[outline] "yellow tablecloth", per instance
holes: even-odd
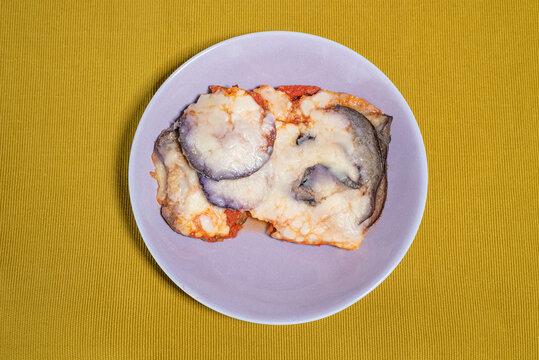
[[[197,359],[303,358],[308,359],[442,359],[446,358],[531,359],[539,357],[539,225],[539,105],[539,1],[414,1],[365,3],[358,1],[124,1],[5,1],[0,2],[1,169],[0,180],[0,359]],[[292,326],[268,326],[252,324],[229,318],[202,306],[178,289],[158,268],[145,247],[130,211],[127,186],[128,156],[133,135],[144,108],[160,84],[183,62],[203,49],[229,37],[262,30],[291,30],[316,34],[344,44],[370,59],[398,86],[414,112],[425,141],[429,165],[429,194],[423,222],[411,249],[394,273],[367,297],[338,314],[316,322]]]

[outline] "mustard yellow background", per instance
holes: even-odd
[[[539,1],[413,1],[391,2],[334,1],[99,1],[4,1],[0,2],[1,169],[0,174],[0,359],[285,359],[536,359],[539,355],[539,192],[539,55]],[[423,222],[411,249],[392,275],[367,297],[334,316],[313,323],[291,326],[268,326],[252,324],[229,318],[202,306],[178,289],[158,268],[145,247],[131,213],[127,187],[128,154],[137,123],[154,92],[177,67],[199,51],[229,37],[264,30],[294,30],[326,37],[354,49],[378,66],[401,91],[414,112],[423,135],[429,163],[429,192]]]

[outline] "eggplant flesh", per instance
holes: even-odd
[[[210,94],[202,94],[198,100],[187,107],[175,125],[178,132],[180,145],[185,156],[192,167],[205,176],[214,180],[235,179],[249,176],[261,168],[269,159],[272,153],[276,134],[275,119],[273,115],[262,107],[249,93],[236,87],[228,89],[218,89]]]
[[[387,147],[390,140],[389,133],[390,117],[380,125],[380,129],[376,129],[366,117],[354,109],[340,105],[336,105],[327,110],[334,111],[342,115],[349,121],[353,135],[353,150],[350,156],[350,160],[359,169],[359,179],[354,181],[347,177],[333,172],[327,166],[320,164],[307,168],[300,179],[293,184],[292,191],[296,200],[315,206],[331,195],[351,189],[362,189],[369,198],[370,204],[370,210],[359,219],[359,224],[367,220],[369,226],[374,221],[373,216],[382,201],[382,195],[385,199],[385,188],[379,189],[385,174],[385,159],[387,155]],[[295,143],[300,143],[316,136],[309,134],[298,137]]]
[[[384,173],[384,164],[376,130],[369,120],[363,115],[354,109],[340,105],[337,105],[329,109],[344,115],[349,120],[354,132],[354,149],[351,160],[357,165],[360,171],[360,180],[362,185],[366,185],[370,192],[375,192]]]
[[[271,165],[268,164],[250,176],[236,179],[228,179],[216,181],[205,176],[199,173],[199,182],[205,196],[210,203],[218,207],[236,210],[248,210],[252,209],[258,205],[263,201],[270,189],[272,180]]]
[[[380,115],[384,118],[376,128],[377,135],[383,162],[384,172],[376,191],[374,202],[374,209],[370,217],[365,221],[365,227],[368,228],[374,224],[380,217],[386,200],[388,183],[387,178],[387,157],[389,144],[391,140],[390,129],[393,118],[390,115]]]
[[[328,197],[336,193],[345,191],[351,188],[355,189],[359,188],[357,184],[347,177],[344,178],[336,176],[328,167],[322,164],[317,164],[306,169],[302,177],[297,181],[293,185],[292,191],[296,200],[305,202],[311,206],[315,206]]]
[[[236,146],[229,146],[225,145],[212,152],[204,152],[197,148],[197,143],[192,139],[195,125],[185,117],[178,121],[177,126],[179,136],[178,139],[183,153],[192,167],[204,176],[214,180],[233,179],[243,178],[249,176],[257,171],[268,162],[273,150],[273,144],[275,137],[275,124],[272,116],[267,116],[267,124],[266,128],[271,128],[268,130],[260,130],[266,137],[266,143],[262,144],[255,149],[233,154],[231,153],[238,151]],[[238,160],[228,166],[224,166],[223,162],[210,162],[208,157],[218,153],[226,162],[232,155]],[[230,156],[226,152],[231,152]]]

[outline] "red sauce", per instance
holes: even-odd
[[[253,98],[257,103],[260,106],[265,110],[267,111],[268,109],[266,102],[260,94],[252,91],[248,91],[248,92]]]
[[[281,91],[288,95],[292,101],[293,100],[299,98],[304,95],[313,95],[317,93],[321,90],[320,88],[316,86],[302,85],[292,85],[288,86],[281,86],[276,89],[280,91]]]
[[[246,213],[242,211],[238,210],[225,209],[225,213],[227,217],[227,225],[229,226],[230,230],[229,235],[228,233],[227,237],[235,237],[245,221],[247,217]]]
[[[221,89],[225,90],[225,91],[228,89],[222,86],[214,85],[210,85],[212,86],[209,86],[211,93],[215,93],[219,91]]]

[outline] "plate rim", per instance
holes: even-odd
[[[262,31],[240,35],[223,40],[201,51],[180,65],[159,87],[146,107],[139,121],[131,144],[128,165],[128,186],[131,209],[139,232],[148,250],[158,265],[170,280],[184,292],[199,303],[215,311],[232,318],[248,322],[267,325],[289,325],[300,324],[319,320],[333,315],[353,305],[377,288],[395,269],[399,265],[411,246],[418,232],[425,211],[428,188],[428,165],[424,140],[416,119],[409,105],[399,90],[387,76],[375,65],[359,53],[335,41],[316,35],[293,31]],[[309,317],[300,318],[289,321],[271,321],[245,316],[223,309],[219,305],[200,296],[187,287],[168,270],[149,241],[146,240],[148,236],[139,218],[143,212],[135,204],[132,186],[134,176],[134,149],[136,144],[141,136],[141,125],[154,105],[155,101],[173,79],[179,75],[187,66],[199,58],[215,49],[246,38],[250,38],[269,34],[276,34],[288,36],[306,37],[328,42],[332,45],[352,54],[375,68],[386,82],[392,87],[400,102],[405,105],[404,110],[407,116],[414,120],[414,130],[421,146],[419,154],[422,166],[422,174],[423,186],[421,187],[420,210],[413,223],[406,243],[397,254],[378,281],[364,290],[359,292],[349,300],[329,311]]]

